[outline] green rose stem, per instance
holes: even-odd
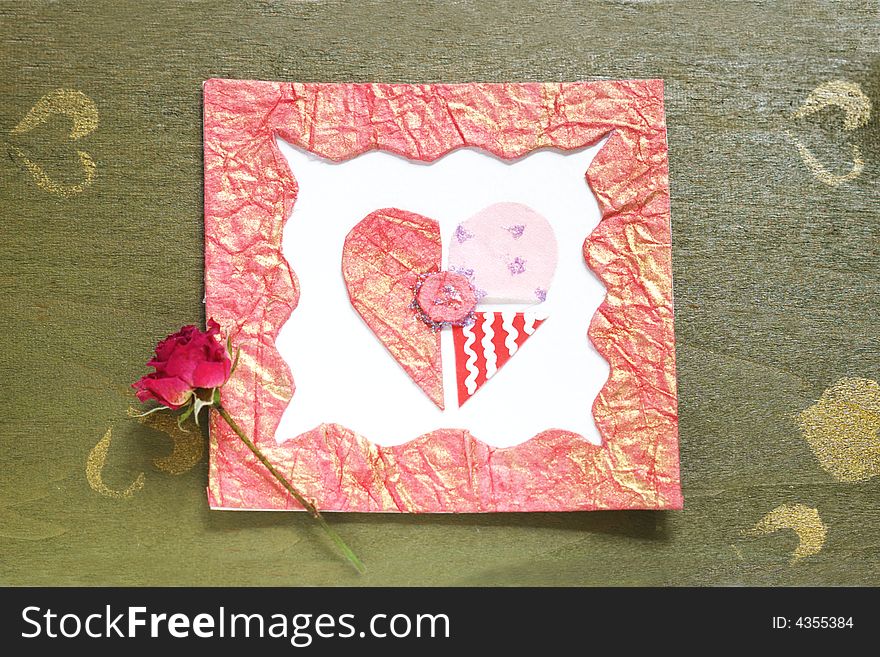
[[[270,472],[311,516],[315,518],[330,538],[357,570],[361,574],[365,573],[365,566],[351,549],[326,521],[314,504],[306,499],[271,463],[248,437],[224,407],[219,403],[215,403],[213,406],[224,420],[240,439]]]

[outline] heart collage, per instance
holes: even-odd
[[[449,269],[441,270],[442,246],[439,223],[433,219],[395,208],[377,210],[362,220],[347,234],[343,250],[343,275],[352,304],[372,332],[412,379],[441,410],[445,408],[440,331],[453,331],[458,406],[466,402],[513,357],[543,322],[538,307],[545,299],[556,268],[557,244],[550,222],[530,208],[520,203],[495,203],[457,225],[449,245]]]

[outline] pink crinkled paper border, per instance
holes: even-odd
[[[307,84],[213,79],[204,84],[206,309],[243,352],[238,370],[224,389],[224,404],[282,472],[324,510],[371,512],[472,512],[682,508],[679,471],[667,149],[662,80],[495,84]],[[591,408],[604,444],[597,447],[570,433],[552,429],[512,448],[493,448],[461,430],[442,429],[397,446],[381,447],[339,425],[325,425],[277,446],[273,434],[295,389],[293,376],[275,348],[275,336],[297,306],[298,280],[281,253],[282,228],[296,201],[297,183],[275,141],[276,136],[321,156],[340,161],[377,148],[428,163],[461,146],[482,149],[508,160],[539,148],[578,149],[611,135],[585,174],[602,212],[602,221],[584,244],[584,259],[605,284],[608,294],[590,324],[589,338],[610,365],[610,377]],[[209,502],[213,509],[293,509],[297,506],[215,414],[211,423]]]

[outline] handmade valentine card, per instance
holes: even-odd
[[[206,308],[240,352],[239,365],[224,388],[223,404],[279,470],[323,510],[393,512],[470,512],[680,508],[667,147],[661,80],[502,84],[312,84],[211,80],[204,84]],[[216,416],[211,422],[210,505],[222,509],[301,509]]]

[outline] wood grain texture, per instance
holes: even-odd
[[[669,2],[405,2],[111,3],[4,2],[0,8],[0,270],[2,285],[0,376],[0,523],[0,584],[880,584],[879,477],[841,483],[822,467],[799,430],[798,417],[842,377],[880,380],[880,185],[880,46],[880,8],[873,2],[684,3]],[[129,383],[141,375],[154,341],[185,323],[202,321],[202,226],[201,81],[211,77],[320,81],[500,81],[664,77],[669,131],[684,511],[402,517],[334,515],[337,527],[368,565],[368,576],[358,579],[305,516],[207,511],[205,464],[174,475],[153,465],[175,444],[168,435],[126,416]],[[799,542],[794,531],[748,534],[764,516],[780,506],[815,509],[828,532],[818,553],[792,561]],[[27,132],[12,132],[42,97],[59,89],[81,92],[97,107],[97,128],[74,140],[70,115],[56,112]],[[837,79],[858,85],[873,106],[867,124],[849,130],[839,106],[794,117],[814,88]],[[112,490],[126,490],[142,471],[145,486],[129,498],[111,499],[93,492],[85,477],[87,455],[112,426],[101,481]],[[863,164],[860,174],[832,187],[815,177],[795,139],[831,173],[847,174],[857,145]],[[61,189],[76,188],[84,177],[82,150],[96,165],[88,186],[65,196],[40,183],[26,163],[33,162]]]

